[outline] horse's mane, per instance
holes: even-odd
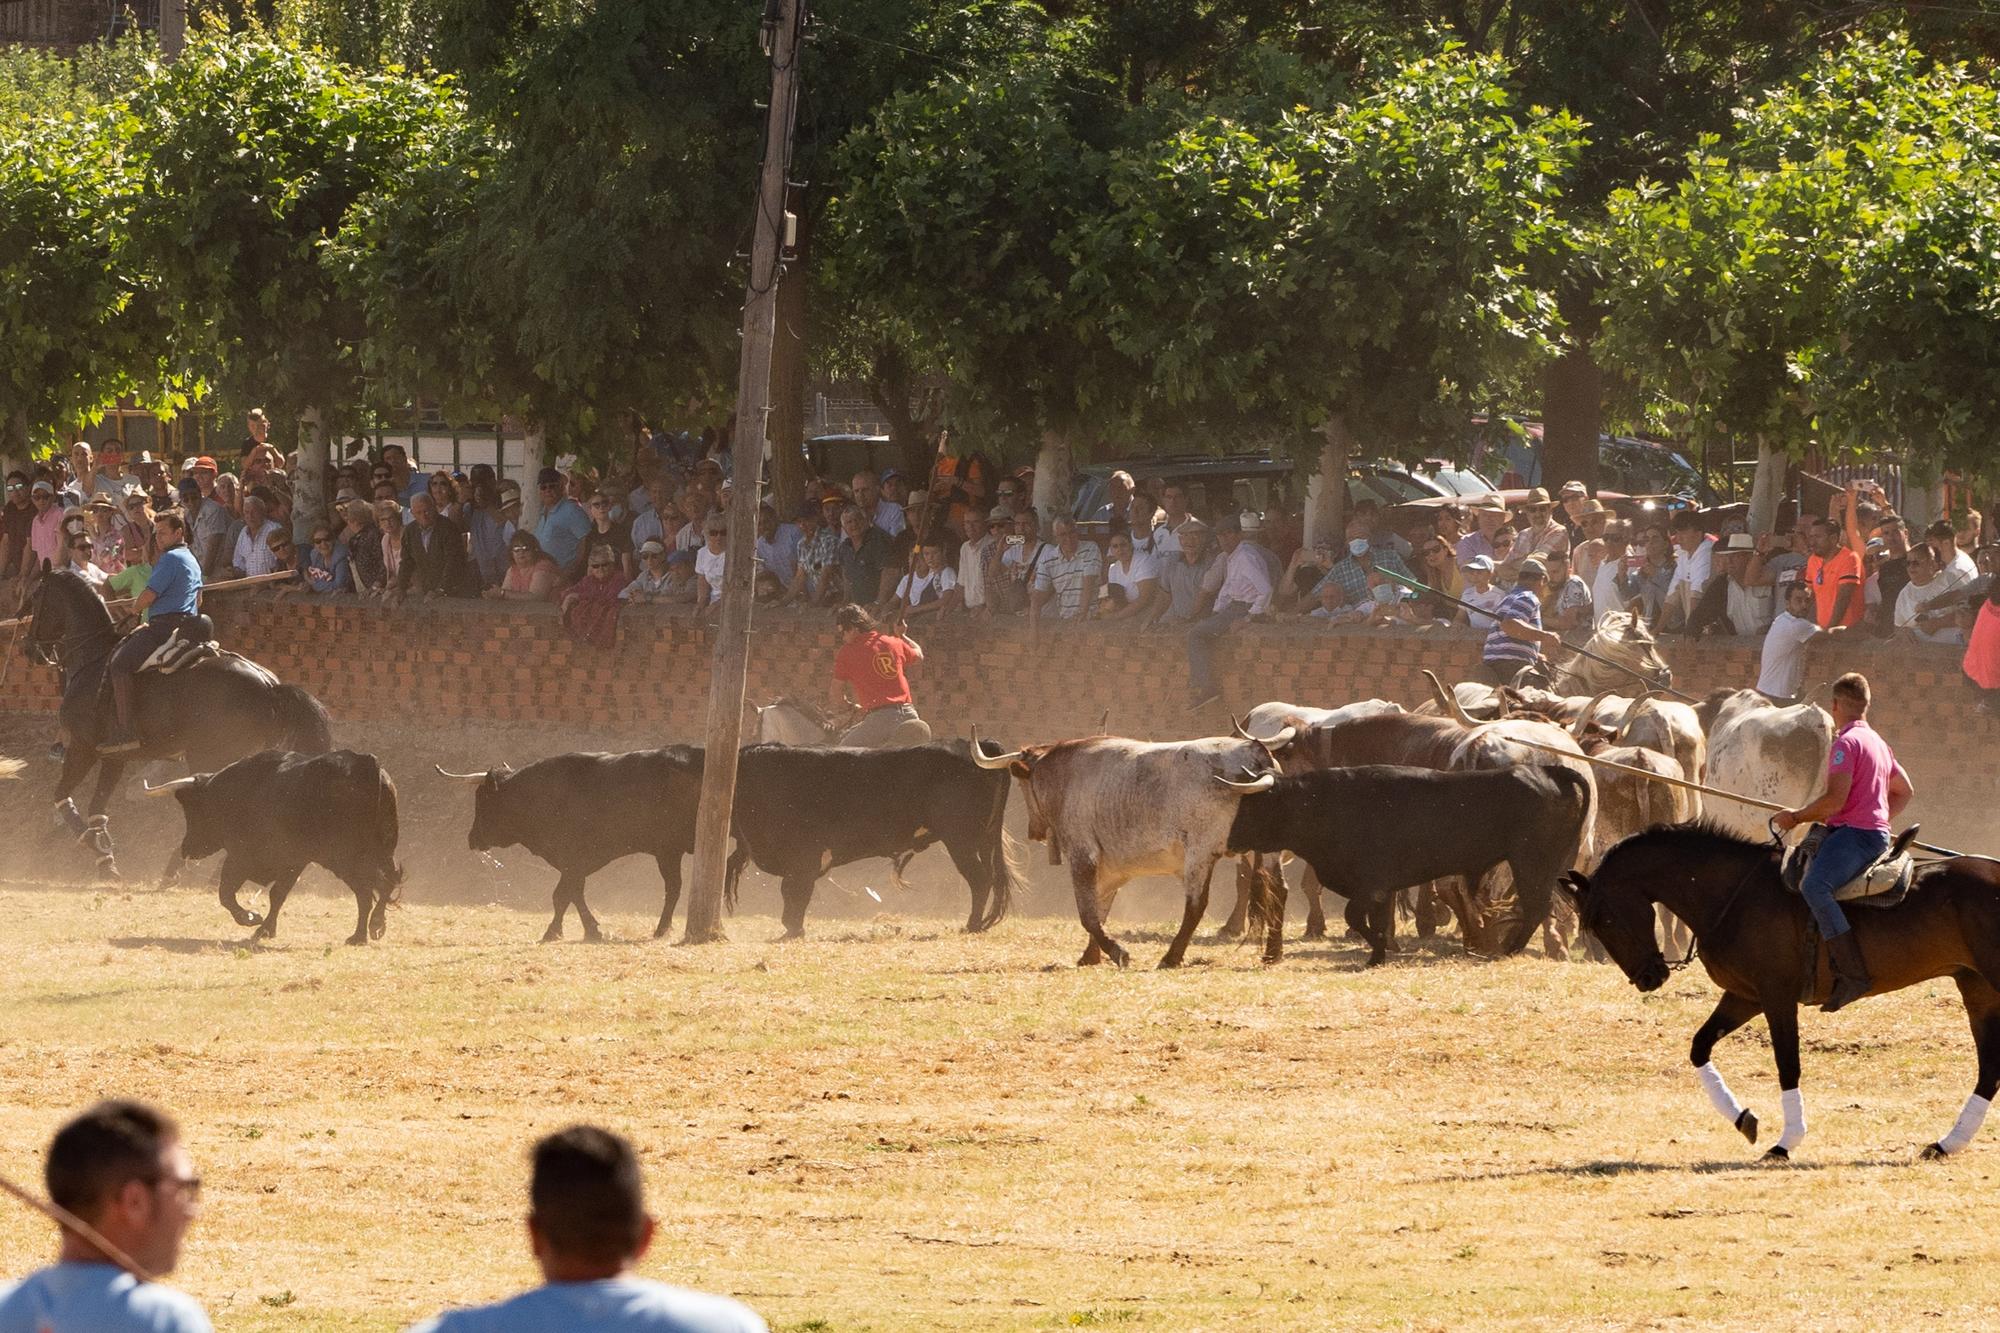
[[[832,731],[833,721],[822,707],[793,695],[780,695],[769,707],[788,707],[802,714],[823,730]]]
[[[1642,843],[1649,849],[1675,850],[1691,853],[1712,853],[1720,851],[1755,851],[1768,853],[1772,850],[1766,841],[1747,838],[1711,819],[1704,817],[1687,823],[1656,826],[1628,836],[1607,852],[1605,859],[1624,848]]]
[[[47,596],[44,590],[67,589],[66,595],[82,610],[93,607],[102,617],[107,628],[113,623],[110,611],[101,594],[76,571],[66,568],[50,570],[42,575],[36,585],[37,595]]]

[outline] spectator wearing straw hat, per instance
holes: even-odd
[[[155,1280],[175,1269],[187,1229],[200,1213],[200,1183],[174,1120],[150,1106],[128,1101],[107,1101],[92,1107],[62,1127],[51,1142],[43,1169],[49,1201],[90,1229],[63,1226],[58,1262],[0,1290],[0,1333],[213,1333],[209,1319],[194,1299]]]
[[[1493,537],[1507,521],[1508,513],[1504,500],[1496,494],[1486,496],[1470,504],[1466,509],[1475,521],[1476,527],[1457,539],[1456,552],[1461,568],[1474,556],[1483,556],[1491,560],[1497,560]]]
[[[1552,554],[1569,552],[1571,544],[1569,531],[1554,518],[1555,504],[1544,488],[1533,487],[1521,506],[1522,519],[1516,550],[1525,558],[1534,557],[1546,561]]]

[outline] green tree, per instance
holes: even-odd
[[[1752,520],[1761,531],[1773,520],[1783,457],[1814,445],[1833,452],[1896,448],[1925,471],[1947,466],[1994,472],[1995,375],[2000,371],[2000,169],[2000,103],[1989,83],[1962,65],[1931,63],[1904,40],[1859,40],[1822,58],[1803,77],[1742,109],[1733,143],[1703,142],[1673,187],[1645,184],[1613,196],[1602,262],[1610,311],[1602,339],[1608,353],[1648,389],[1651,413],[1700,439],[1732,434],[1756,439],[1762,456]]]
[[[138,90],[134,98],[136,173],[131,238],[137,261],[150,278],[168,334],[166,364],[235,402],[263,402],[279,416],[305,420],[296,503],[303,522],[321,517],[329,433],[354,416],[370,396],[355,349],[366,333],[362,307],[334,282],[321,261],[352,207],[412,153],[423,151],[458,112],[449,86],[395,69],[369,73],[253,32],[192,44],[180,60]]]

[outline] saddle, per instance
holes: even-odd
[[[1835,891],[1834,901],[1873,908],[1893,907],[1903,902],[1914,883],[1916,866],[1907,849],[1919,832],[1919,826],[1912,825],[1899,834],[1884,854],[1859,876]],[[1800,843],[1785,854],[1781,870],[1784,886],[1794,895],[1800,894],[1804,876],[1827,831],[1825,825],[1814,825]]]
[[[140,673],[157,672],[161,674],[171,674],[210,657],[219,656],[222,651],[212,638],[189,638],[189,631],[183,629],[176,632],[156,649],[140,666]]]

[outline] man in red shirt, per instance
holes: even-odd
[[[829,697],[836,714],[850,707],[846,691],[851,687],[854,704],[862,710],[863,718],[841,738],[840,745],[851,748],[877,748],[892,744],[922,744],[930,734],[914,708],[906,668],[923,660],[921,646],[903,634],[882,632],[870,615],[857,604],[840,606],[834,619],[844,635],[844,644],[836,653]]]
[[[1865,614],[1865,599],[1860,563],[1854,551],[1842,544],[1840,529],[1831,520],[1814,520],[1812,532],[1813,553],[1807,563],[1805,576],[1814,593],[1817,624],[1824,630],[1839,626],[1853,627],[1861,622]]]

